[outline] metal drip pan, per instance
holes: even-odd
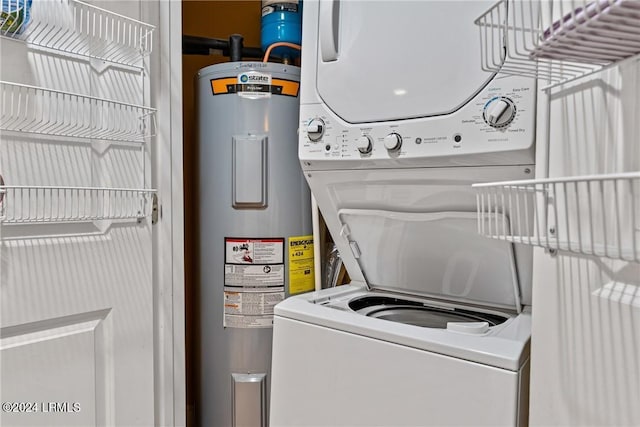
[[[375,318],[423,327],[446,329],[449,322],[487,322],[490,327],[503,323],[508,317],[495,314],[455,307],[448,308],[431,306],[427,303],[390,297],[373,296],[354,299],[349,302],[349,307],[360,314]]]

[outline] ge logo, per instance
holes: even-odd
[[[269,266],[264,266],[263,269],[264,273],[270,273],[271,269],[271,267]]]
[[[246,83],[248,80],[248,76],[246,75],[241,75],[240,80],[242,81],[240,82]]]

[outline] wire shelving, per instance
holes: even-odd
[[[50,49],[67,54],[80,56],[128,66],[142,67],[142,59],[152,53],[154,26],[77,0],[50,0],[35,2],[30,11],[30,19],[17,19],[10,21],[9,14],[0,20],[0,36],[24,41],[29,45]],[[8,3],[16,5],[27,2],[14,0]]]
[[[490,238],[542,247],[547,249],[609,258],[640,263],[640,172],[629,173],[474,184],[477,193],[478,233]]]

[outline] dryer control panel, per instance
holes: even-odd
[[[301,104],[299,143],[299,156],[304,169],[325,169],[345,167],[356,168],[486,165],[534,164],[534,155],[536,100],[535,80],[523,77],[508,77],[495,79],[459,110],[447,115],[403,120],[399,121],[358,124],[347,123],[322,104]]]

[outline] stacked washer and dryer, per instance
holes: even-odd
[[[471,183],[532,178],[534,174],[534,159],[536,87],[534,79],[498,76],[480,69],[480,42],[473,21],[492,5],[491,1],[360,2],[307,0],[304,8],[299,147],[299,158],[307,180],[352,280],[351,284],[289,298],[275,307],[270,416],[271,426],[523,425],[527,422],[532,253],[527,247],[485,238],[477,234],[476,198]],[[507,227],[509,216],[528,212],[495,212],[495,220]]]

